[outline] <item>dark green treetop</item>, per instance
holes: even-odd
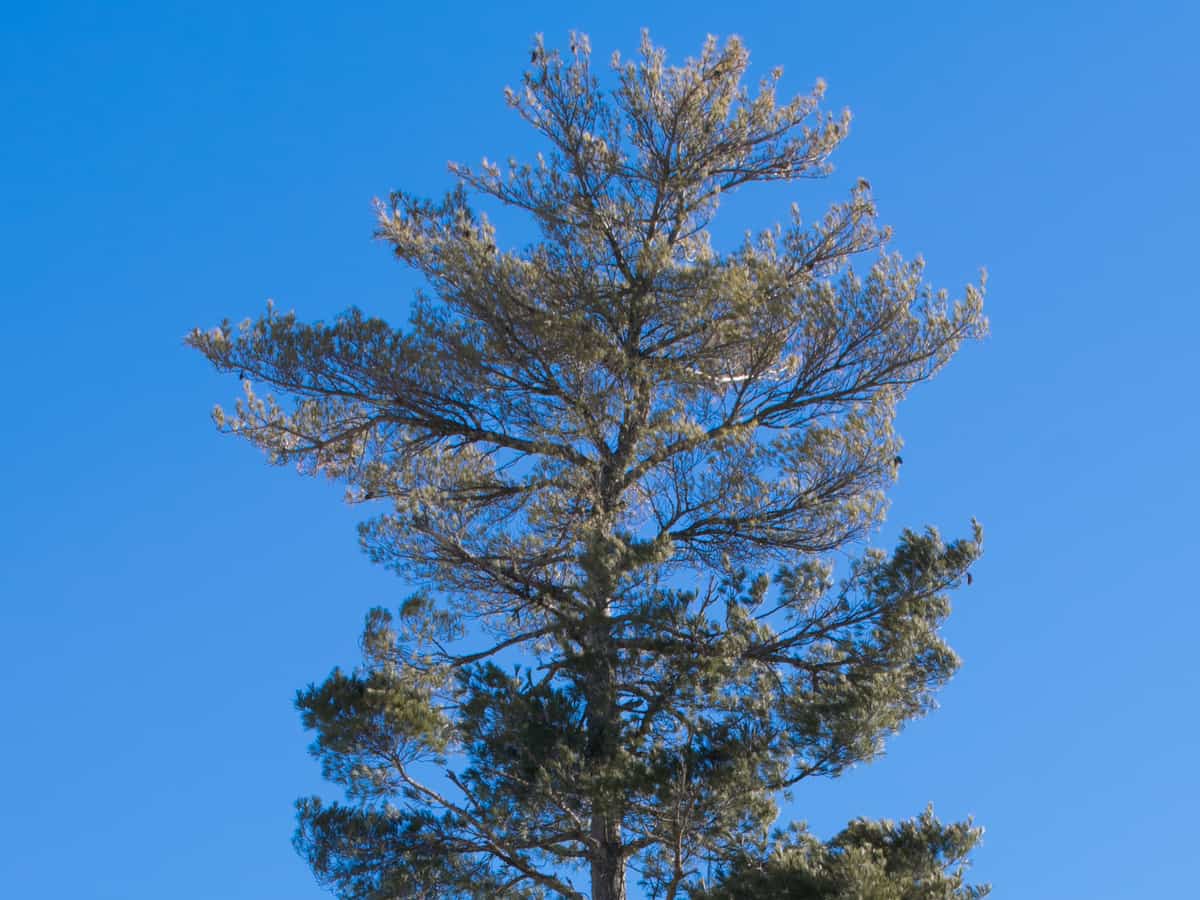
[[[405,328],[351,310],[331,323],[306,324],[272,309],[256,321],[193,332],[188,341],[224,372],[244,372],[246,397],[217,423],[266,450],[272,460],[345,481],[352,498],[380,509],[360,530],[367,552],[422,588],[398,610],[369,613],[362,666],[301,691],[298,702],[326,775],[346,789],[344,802],[301,801],[297,843],[320,879],[345,898],[624,898],[630,871],[653,897],[969,898],[981,895],[964,884],[959,867],[978,832],[925,817],[900,825],[859,821],[827,844],[802,831],[771,837],[776,795],[810,777],[835,775],[880,753],[885,738],[928,709],[958,661],[939,635],[952,589],[980,553],[980,533],[947,544],[932,530],[904,533],[895,551],[863,550],[835,582],[831,555],[856,547],[881,520],[899,459],[892,418],[899,399],[987,328],[978,287],[956,302],[923,283],[921,264],[881,252],[887,240],[865,181],[811,223],[799,214],[722,252],[708,232],[723,196],[753,182],[789,182],[822,175],[850,120],[818,111],[823,86],[786,103],[776,100],[777,70],[751,91],[741,85],[749,57],[739,40],[708,41],[699,57],[676,68],[645,38],[636,62],[613,58],[610,90],[593,74],[587,38],[575,35],[567,57],[535,43],[530,70],[508,101],[547,143],[533,162],[452,167],[460,186],[438,203],[398,194],[379,207],[379,235],[428,281]],[[530,214],[540,237],[522,250],[506,250],[471,201],[476,194]],[[277,391],[285,403],[255,393],[257,383]],[[863,275],[850,264],[871,253]]]

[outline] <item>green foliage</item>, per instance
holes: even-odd
[[[851,262],[887,244],[866,183],[809,223],[794,205],[789,221],[720,251],[707,230],[724,196],[744,185],[823,176],[850,119],[819,112],[822,89],[778,103],[775,71],[752,93],[741,85],[749,55],[735,38],[676,68],[646,39],[637,62],[613,61],[611,90],[593,73],[586,38],[575,36],[569,58],[535,44],[532,67],[508,101],[548,146],[531,164],[453,166],[461,185],[438,203],[397,193],[379,207],[379,235],[428,281],[405,328],[351,310],[330,323],[307,324],[271,308],[259,320],[193,332],[188,341],[222,371],[243,373],[246,397],[217,424],[263,448],[271,460],[338,479],[376,514],[360,530],[366,552],[421,587],[396,613],[372,610],[363,636],[364,665],[300,692],[298,703],[327,776],[347,789],[344,804],[302,800],[297,844],[320,878],[344,898],[443,897],[624,897],[628,870],[656,897],[705,896],[699,874],[713,863],[728,873],[721,895],[911,898],[973,896],[955,873],[977,833],[924,818],[901,826],[857,822],[827,845],[800,831],[765,856],[779,791],[877,757],[886,738],[926,711],[959,662],[938,634],[954,588],[980,553],[981,533],[946,543],[935,531],[905,532],[893,553],[868,548],[835,580],[831,554],[852,550],[881,522],[900,444],[892,428],[897,401],[986,329],[980,290],[970,285],[958,303],[923,283],[921,264],[880,252],[861,274]],[[529,213],[541,236],[526,249],[506,250],[472,200],[477,195]]]
[[[896,824],[889,821],[856,820],[826,844],[799,828],[793,827],[788,834],[780,836],[770,855],[762,858],[745,857],[734,862],[713,887],[692,892],[693,900],[893,900],[976,900],[989,894],[989,888],[965,884],[965,860],[983,833],[966,822],[943,826],[928,808],[919,818]]]

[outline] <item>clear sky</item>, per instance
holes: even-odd
[[[855,815],[908,817],[931,802],[945,819],[972,814],[988,829],[974,869],[1004,899],[1191,897],[1197,848],[1199,551],[1197,211],[1200,207],[1199,16],[1193,3],[628,3],[458,3],[427,13],[417,3],[7,2],[0,13],[0,296],[3,307],[3,380],[12,392],[0,426],[0,643],[1,722],[0,896],[73,900],[300,900],[324,896],[290,846],[294,797],[323,789],[291,703],[295,689],[353,661],[364,611],[400,601],[406,585],[366,561],[338,487],[267,466],[253,448],[215,433],[208,410],[239,391],[181,344],[188,328],[258,314],[268,297],[312,320],[353,304],[402,319],[415,282],[372,237],[371,199],[396,187],[436,197],[450,184],[445,161],[529,154],[530,138],[502,101],[502,86],[517,82],[535,31],[562,47],[570,27],[589,32],[598,58],[635,49],[643,25],[679,59],[697,51],[706,33],[742,35],[759,70],[782,63],[790,90],[827,78],[831,107],[852,107],[857,118],[829,181],[739,199],[722,218],[735,231],[785,218],[792,198],[811,216],[865,175],[902,252],[926,254],[932,280],[956,289],[987,266],[992,332],[900,407],[906,459],[885,533],[930,523],[961,536],[974,514],[988,531],[974,586],[958,594],[948,636],[966,662],[935,712],[890,742],[887,758],[836,781],[801,788],[788,812],[826,836]]]

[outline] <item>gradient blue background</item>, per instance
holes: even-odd
[[[730,234],[784,217],[793,197],[810,216],[866,175],[903,252],[927,254],[933,281],[956,289],[987,265],[992,333],[901,407],[906,461],[886,532],[931,522],[960,535],[975,514],[989,535],[974,587],[959,594],[948,634],[966,662],[936,712],[892,741],[887,758],[834,782],[801,787],[788,811],[826,835],[855,815],[908,817],[931,801],[944,818],[973,814],[988,829],[974,869],[1003,899],[1187,897],[1195,890],[1197,755],[1197,384],[1198,16],[1191,3],[458,3],[440,13],[400,3],[349,8],[293,3],[3,3],[0,27],[0,298],[3,305],[0,555],[0,723],[0,895],[12,898],[296,900],[324,896],[289,845],[294,797],[323,788],[291,704],[294,689],[352,662],[366,608],[398,602],[405,586],[362,556],[339,487],[268,467],[251,447],[216,434],[207,412],[239,391],[180,342],[188,328],[259,313],[268,297],[313,319],[354,304],[401,319],[415,282],[372,239],[371,198],[398,187],[434,196],[450,185],[445,162],[531,153],[530,135],[502,103],[501,87],[517,82],[534,31],[561,47],[571,27],[589,32],[598,59],[635,49],[643,25],[678,58],[695,53],[707,32],[743,35],[759,70],[783,63],[789,92],[826,77],[831,107],[851,106],[857,118],[829,181],[738,198],[723,220]]]

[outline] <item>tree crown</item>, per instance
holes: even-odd
[[[893,419],[897,401],[986,328],[980,289],[970,285],[958,303],[923,282],[921,264],[881,252],[888,240],[865,182],[811,223],[793,206],[789,221],[720,251],[708,231],[724,196],[746,185],[823,176],[850,119],[820,112],[823,85],[786,103],[777,101],[778,69],[747,90],[748,53],[738,39],[707,41],[699,57],[675,68],[646,37],[635,62],[613,56],[610,88],[593,71],[587,38],[576,34],[566,57],[535,42],[529,72],[507,101],[548,145],[534,162],[452,167],[460,185],[439,203],[397,193],[379,207],[379,236],[427,280],[405,329],[351,310],[331,323],[306,324],[272,309],[256,321],[193,332],[188,341],[224,371],[244,373],[246,397],[217,423],[265,449],[273,460],[346,481],[352,500],[386,507],[360,528],[368,554],[423,586],[396,614],[376,609],[367,620],[364,667],[300,692],[299,703],[327,775],[348,789],[349,805],[303,801],[298,841],[317,871],[345,896],[583,896],[571,872],[588,867],[594,898],[623,897],[624,869],[632,865],[656,896],[699,889],[702,865],[736,868],[763,856],[776,791],[874,757],[884,737],[927,709],[958,661],[938,635],[952,588],[978,555],[980,535],[947,544],[933,531],[905,532],[894,554],[867,549],[836,583],[828,555],[861,540],[879,523],[899,459]],[[529,213],[540,237],[524,249],[504,250],[473,194]],[[252,383],[268,384],[291,402],[258,396]],[[523,659],[511,676],[497,662],[517,651]],[[880,250],[862,275],[851,262]]]

